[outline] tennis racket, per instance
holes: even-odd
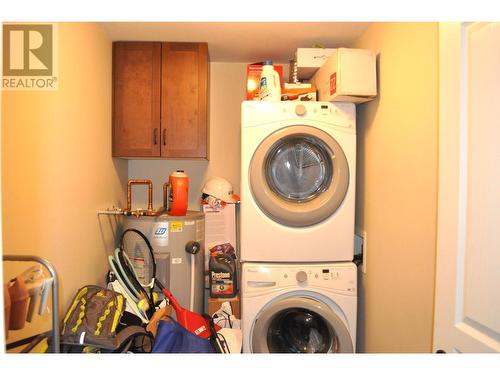
[[[205,317],[182,307],[169,290],[164,287],[159,280],[155,279],[156,271],[153,249],[149,241],[143,233],[136,229],[128,229],[122,234],[120,247],[115,253],[115,259],[119,268],[119,273],[127,282],[132,294],[134,294],[140,302],[142,298],[147,298],[149,304],[149,308],[146,312],[149,320],[154,312],[154,305],[153,290],[155,285],[158,286],[176,312],[177,321],[189,331],[203,338],[208,338],[211,334],[209,323]],[[219,330],[221,326],[215,325],[215,331]]]
[[[154,312],[154,300],[153,291],[155,283],[156,267],[154,256],[153,249],[148,239],[143,233],[136,229],[131,228],[124,231],[121,238],[120,247],[115,253],[115,258],[117,261],[120,272],[125,278],[130,287],[131,292],[136,296],[139,302],[143,304],[140,308],[144,309],[147,313],[149,319]]]

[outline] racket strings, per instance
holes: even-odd
[[[123,236],[122,249],[127,256],[141,286],[147,288],[154,288],[154,283],[155,272],[154,267],[154,259],[152,259],[152,254],[144,238],[135,231],[125,232]]]
[[[138,297],[147,300],[149,306],[148,311],[150,316],[154,311],[154,298],[153,291],[155,283],[155,279],[156,267],[154,257],[153,250],[148,240],[144,234],[136,229],[127,229],[122,235],[120,248],[125,267],[129,269],[138,293]]]

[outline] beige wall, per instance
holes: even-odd
[[[107,270],[107,251],[114,249],[113,230],[117,223],[108,217],[98,219],[96,210],[117,204],[123,205],[125,201],[124,188],[127,176],[127,161],[111,159],[111,42],[97,24],[59,24],[59,89],[53,92],[45,91],[12,91],[2,93],[2,199],[3,237],[4,253],[17,254],[33,254],[44,257],[54,264],[60,277],[63,310],[78,288],[86,284],[102,284]]]
[[[437,191],[438,113],[438,31],[436,23],[373,23],[352,47],[373,49],[379,56],[379,99],[357,107],[358,153],[356,222],[367,234],[367,272],[363,279],[365,294],[360,313],[360,349],[369,352],[431,352],[432,337]]]
[[[240,108],[246,94],[246,63],[210,63],[210,161],[154,160],[129,160],[129,178],[148,178],[153,181],[154,209],[160,207],[162,203],[162,184],[168,180],[169,174],[177,169],[183,169],[188,175],[190,179],[189,200],[189,209],[199,210],[199,201],[203,185],[207,178],[214,176],[220,176],[226,178],[233,186],[235,193],[239,193],[240,179]],[[135,187],[133,194],[133,207],[147,208],[147,192],[145,188]]]

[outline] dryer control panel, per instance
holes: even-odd
[[[285,101],[278,102],[258,101],[242,101],[242,128],[264,125],[281,121],[313,122],[319,122],[328,124],[339,128],[350,129],[355,132],[356,114],[355,106],[353,103],[337,102],[333,103],[329,102],[315,102]]]
[[[305,264],[267,264],[243,263],[242,282],[243,288],[248,292],[260,290],[292,287],[295,289],[324,288],[329,290],[342,292],[350,294],[355,294],[357,290],[357,268],[354,263],[343,263]]]

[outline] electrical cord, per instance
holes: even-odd
[[[220,315],[216,313],[213,316],[214,321],[217,320],[217,324],[221,326],[222,328],[222,325],[218,323],[221,321],[222,321],[224,325],[225,328],[226,326],[226,322],[229,326],[229,328],[233,328],[230,316],[232,316],[230,314],[224,311],[221,311]]]
[[[218,332],[217,335],[218,343],[221,347],[222,352],[225,353],[230,354],[230,350],[226,339],[223,334],[222,334]]]

